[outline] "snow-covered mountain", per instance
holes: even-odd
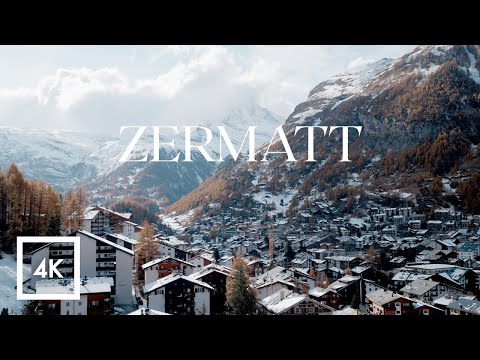
[[[378,190],[379,184],[394,191],[420,192],[421,179],[447,174],[458,168],[465,172],[478,170],[468,149],[478,149],[480,139],[480,45],[427,45],[420,46],[396,60],[384,59],[357,67],[319,83],[310,93],[305,101],[297,105],[283,126],[293,153],[298,155],[296,160],[307,159],[307,132],[295,134],[295,127],[316,125],[333,126],[363,126],[362,136],[352,136],[349,142],[350,163],[340,163],[341,146],[338,136],[315,136],[315,157],[318,162],[286,162],[282,154],[268,162],[256,163],[238,161],[222,168],[197,189],[165,210],[167,214],[188,214],[195,210],[197,216],[223,211],[237,204],[248,204],[253,200],[268,203],[275,202],[273,208],[281,211],[285,216],[293,198],[296,204],[291,210],[302,208],[306,197],[311,201],[326,196],[336,201],[350,199],[351,204],[359,204],[362,192]],[[261,146],[260,153],[266,149]]]
[[[91,190],[94,199],[100,201],[121,199],[127,195],[144,196],[160,201],[172,202],[196,188],[200,184],[208,177],[212,175],[218,163],[208,162],[198,153],[194,152],[192,156],[194,161],[190,163],[181,162],[177,163],[154,163],[150,162],[138,163],[131,162],[123,163],[118,162],[135,132],[133,128],[128,135],[107,142],[86,158],[84,163],[89,167],[96,167],[99,175],[94,181],[87,184],[87,189]],[[224,126],[237,150],[243,140],[248,126],[256,126],[256,144],[260,145],[269,140],[272,134],[272,129],[281,125],[282,121],[266,109],[255,104],[234,108],[223,121],[198,125],[207,127],[213,131],[213,139],[205,148],[214,160],[218,159],[219,143],[219,138],[216,126]],[[184,130],[179,126],[179,134],[175,135],[173,131],[167,131],[160,134],[160,142],[175,141],[175,150],[168,146],[161,148],[161,159],[173,159],[180,151],[180,162],[184,157],[183,151],[185,142]],[[143,158],[148,152],[148,159],[152,159],[152,129],[147,129],[146,133],[139,141],[131,155],[131,159]],[[205,142],[205,133],[200,129],[192,133],[192,143],[201,144]],[[248,146],[243,146],[242,152],[248,151]]]
[[[89,134],[82,132],[63,130],[26,129],[6,127],[0,127],[0,142],[1,146],[0,157],[0,167],[3,171],[12,163],[16,163],[26,176],[33,179],[41,180],[61,191],[69,187],[95,177],[97,173],[97,164],[85,164],[86,158],[103,144],[111,139],[109,137]]]
[[[53,130],[25,129],[2,127],[0,131],[0,141],[2,148],[0,155],[0,169],[5,169],[10,163],[15,163],[28,177],[44,181],[61,191],[73,186],[84,185],[92,192],[94,199],[101,201],[110,200],[130,195],[144,195],[159,200],[165,199],[175,200],[192,190],[212,174],[217,164],[205,161],[197,154],[193,154],[194,161],[190,164],[182,163],[120,163],[119,160],[131,140],[135,130],[131,128],[119,137],[100,136],[83,132],[63,130]],[[205,124],[214,132],[213,141],[205,147],[214,159],[218,158],[219,140],[215,126],[224,125],[233,144],[238,148],[244,138],[247,126],[256,126],[256,140],[258,145],[270,140],[271,130],[283,123],[266,109],[254,104],[234,108],[221,122]],[[162,158],[173,158],[184,145],[184,131],[179,127],[180,133],[176,137],[172,131],[161,134],[161,142],[175,141],[175,150],[167,146],[161,150]],[[142,158],[146,152],[152,159],[152,131],[150,127],[140,140],[131,155],[131,159]],[[192,134],[192,143],[200,143],[205,140],[203,131],[199,130]],[[244,146],[242,151],[246,151],[248,146]]]

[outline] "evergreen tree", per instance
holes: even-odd
[[[219,260],[221,256],[220,255],[218,248],[214,248],[213,254],[216,262]]]
[[[228,278],[227,282],[226,305],[230,307],[232,311],[235,315],[246,315],[255,314],[257,298],[255,289],[251,287],[249,276],[248,266],[244,260],[239,255],[235,255],[233,262],[233,278]]]
[[[294,259],[295,255],[295,253],[292,248],[290,244],[290,242],[287,246],[287,251],[286,249],[285,257],[290,260]]]
[[[45,234],[47,236],[59,236],[62,234],[60,233],[61,227],[61,220],[59,215],[53,215],[49,220],[46,227]]]

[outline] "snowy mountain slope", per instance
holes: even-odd
[[[175,199],[192,190],[212,174],[217,164],[204,161],[197,154],[193,155],[195,160],[190,164],[178,163],[121,163],[119,160],[135,133],[135,129],[128,129],[119,137],[100,136],[88,133],[64,130],[49,131],[45,130],[2,127],[0,131],[0,141],[2,148],[0,155],[0,169],[4,170],[12,163],[16,163],[27,177],[41,180],[61,191],[82,184],[86,185],[98,201],[107,201],[113,191],[119,199],[131,194],[148,196],[158,200],[167,199]],[[213,132],[213,141],[205,147],[214,159],[218,159],[219,139],[215,126],[224,125],[236,149],[241,144],[248,126],[258,126],[256,139],[258,144],[268,141],[271,135],[271,129],[280,125],[281,121],[266,109],[254,104],[234,108],[221,122],[206,124]],[[175,149],[163,145],[161,159],[174,158],[180,149],[184,149],[185,137],[183,128],[179,127],[180,134],[175,136],[172,130],[161,134],[160,142],[168,142],[175,139]],[[132,152],[130,159],[142,158],[147,153],[151,160],[153,148],[152,131],[149,127]],[[205,141],[204,133],[199,130],[192,133],[192,144],[200,144]],[[247,146],[243,146],[242,151],[247,151]],[[183,152],[180,159],[184,158]]]
[[[311,91],[307,99],[296,107],[283,125],[291,148],[298,160],[306,158],[307,148],[306,132],[294,134],[295,127],[301,125],[363,125],[362,136],[352,136],[349,147],[352,163],[338,163],[342,143],[337,136],[315,136],[316,163],[286,162],[283,155],[271,158],[269,162],[259,163],[235,162],[221,169],[201,187],[165,210],[178,215],[197,209],[196,217],[250,201],[241,194],[250,194],[257,201],[264,199],[265,205],[280,196],[285,204],[291,200],[285,196],[288,192],[297,198],[300,208],[307,197],[324,196],[328,190],[335,189],[338,196],[347,201],[347,195],[357,200],[363,190],[374,191],[379,183],[397,191],[408,186],[415,191],[418,179],[427,176],[433,176],[427,165],[434,159],[440,164],[435,168],[448,172],[451,165],[463,163],[465,143],[475,148],[480,141],[480,81],[479,77],[480,61],[480,45],[445,46],[439,45],[418,46],[414,51],[394,60],[384,59],[352,69],[320,83]],[[449,148],[448,140],[434,145],[435,137],[445,130],[460,138],[453,141],[454,146]],[[426,152],[443,146],[442,152],[450,151],[449,156],[438,157],[433,150],[426,161],[419,161]],[[422,144],[425,153],[411,155]],[[397,163],[397,156],[404,150],[409,152],[401,155],[402,164]],[[199,194],[209,199],[209,206],[204,205]],[[274,208],[285,210],[285,206],[276,203]],[[220,195],[214,190],[222,186]],[[281,144],[272,145],[281,148]]]
[[[3,171],[12,163],[16,163],[28,178],[42,180],[58,189],[62,190],[96,176],[97,164],[87,164],[83,161],[102,144],[110,139],[105,136],[97,136],[81,132],[62,130],[53,130],[27,129],[0,127],[0,142],[1,146],[0,157],[0,167]]]
[[[291,116],[295,123],[301,123],[307,118],[316,114],[329,107],[333,110],[341,103],[364,90],[369,83],[383,73],[394,63],[393,59],[384,58],[378,61],[367,63],[353,68],[343,73],[336,75],[329,79],[318,84],[309,94],[307,101],[299,105]]]

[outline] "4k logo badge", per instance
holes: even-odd
[[[17,237],[17,300],[80,300],[80,238],[76,237]],[[68,280],[69,286],[65,286],[64,291],[59,293],[57,286],[52,293],[43,291],[40,293],[24,293],[23,254],[24,244],[31,244],[33,243],[49,244],[44,251],[38,251],[32,256],[31,269],[31,280],[35,277],[37,282],[43,280],[59,281]],[[60,272],[59,268],[63,265],[67,265],[67,260],[62,258],[62,246],[66,246],[70,249],[73,247],[73,265],[70,258],[69,263],[73,266],[72,278],[71,274],[68,279]],[[56,244],[60,245],[60,249],[55,248]],[[69,250],[69,257],[71,257],[71,250]],[[33,259],[37,260],[34,263]],[[47,291],[50,288],[46,287]],[[54,257],[53,260],[50,256]]]

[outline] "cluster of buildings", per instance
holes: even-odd
[[[346,216],[326,200],[315,202],[297,213],[293,219],[286,219],[282,208],[276,213],[275,206],[251,202],[248,207],[233,206],[219,214],[203,218],[192,225],[178,230],[175,236],[188,242],[190,248],[202,248],[219,252],[218,266],[230,267],[235,254],[245,257],[251,268],[251,276],[259,301],[259,314],[363,314],[368,315],[407,314],[430,315],[459,314],[480,314],[480,215],[466,215],[455,209],[431,209],[428,214],[418,213],[410,206],[384,207],[371,201],[354,216]]]
[[[227,284],[233,276],[232,265],[234,256],[242,256],[247,263],[251,284],[257,296],[257,313],[268,315],[446,315],[480,315],[480,216],[464,216],[459,211],[439,209],[428,215],[415,213],[410,207],[384,208],[370,204],[357,217],[343,216],[328,202],[316,202],[289,221],[281,215],[273,216],[271,207],[257,208],[255,217],[239,215],[237,207],[213,217],[204,217],[189,227],[178,229],[172,237],[157,231],[153,245],[158,247],[158,256],[140,267],[136,266],[136,245],[142,228],[131,221],[131,214],[119,213],[104,207],[91,207],[86,210],[83,228],[71,234],[81,239],[81,301],[41,301],[37,307],[37,313],[62,314],[109,314],[121,312],[142,315],[206,315],[227,313],[226,300]],[[38,293],[47,293],[66,286],[73,270],[73,247],[67,243],[50,243],[32,252],[32,270],[45,258],[65,260],[59,269],[67,280],[44,280],[33,274],[29,286]],[[143,271],[144,283],[140,285],[134,281],[136,271]]]

